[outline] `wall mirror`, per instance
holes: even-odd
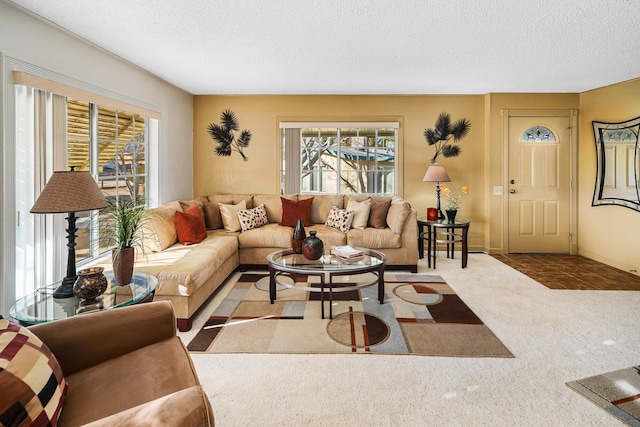
[[[639,159],[638,146],[638,138],[640,126],[640,117],[618,123],[592,122],[596,146],[597,162],[596,178],[592,206],[607,205],[618,205],[640,211],[640,193],[638,187]]]

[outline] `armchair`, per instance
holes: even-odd
[[[88,424],[95,426],[105,425],[210,426],[214,424],[213,414],[209,401],[200,384],[189,354],[176,333],[176,321],[171,302],[161,301],[110,310],[32,326],[28,328],[47,345],[60,364],[68,387],[59,420],[59,426]]]

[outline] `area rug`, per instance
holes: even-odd
[[[640,365],[631,367],[602,374],[567,383],[567,385],[611,414],[615,416],[628,425],[640,427]]]
[[[338,285],[340,292],[334,292],[333,319],[328,319],[328,302],[325,302],[326,319],[321,318],[320,293],[278,286],[276,302],[270,304],[268,288],[268,275],[264,273],[243,273],[202,328],[187,346],[190,351],[209,353],[341,353],[407,354],[437,356],[484,357],[514,357],[511,353],[440,276],[385,273],[385,302],[381,305],[377,298],[377,286],[353,290],[354,283],[347,281]],[[319,287],[317,276],[294,276],[290,283],[300,287]]]

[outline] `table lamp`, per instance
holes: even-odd
[[[451,181],[443,165],[434,163],[429,166],[423,179],[424,182],[436,182],[437,208],[438,216],[438,220],[442,220],[446,218],[445,217],[441,210],[440,195],[441,192],[440,187],[440,182],[449,182]]]
[[[58,213],[68,213],[67,243],[68,251],[67,272],[61,284],[54,292],[53,298],[67,298],[73,296],[73,287],[77,277],[76,269],[75,242],[77,229],[75,212],[86,211],[107,207],[108,203],[105,198],[92,175],[86,171],[75,171],[73,166],[70,171],[55,171],[43,189],[30,212],[39,214]]]

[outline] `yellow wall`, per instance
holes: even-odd
[[[421,181],[435,151],[424,141],[423,132],[425,128],[434,126],[437,116],[444,111],[450,114],[453,120],[464,118],[471,120],[471,132],[459,143],[462,151],[459,157],[445,159],[440,155],[438,162],[444,164],[452,180],[451,186],[470,185],[470,194],[464,198],[459,216],[470,219],[473,225],[470,230],[470,250],[484,250],[483,235],[484,177],[483,166],[485,133],[484,118],[484,97],[480,95],[448,96],[398,96],[374,95],[360,96],[286,95],[264,96],[228,96],[205,95],[194,97],[194,192],[196,196],[211,193],[260,193],[277,194],[279,190],[279,155],[280,135],[278,125],[280,120],[311,120],[361,121],[372,120],[387,121],[400,120],[398,156],[402,164],[400,195],[409,201],[421,215],[426,215],[426,208],[436,205],[435,184]],[[238,117],[241,129],[250,129],[253,134],[252,142],[245,152],[250,160],[245,163],[236,152],[230,157],[217,157],[214,152],[215,144],[206,131],[210,122],[219,123],[219,116],[224,109],[231,109]]]
[[[462,154],[457,158],[439,159],[446,167],[453,181],[452,186],[468,184],[471,188],[471,194],[464,198],[460,216],[471,219],[470,249],[498,253],[503,251],[504,196],[493,196],[492,187],[504,185],[503,110],[579,110],[578,155],[578,249],[580,254],[626,270],[640,270],[638,254],[640,250],[640,213],[618,206],[591,207],[596,165],[594,142],[591,121],[622,121],[640,116],[640,79],[578,94],[510,94],[419,96],[319,96],[314,95],[236,96],[203,95],[194,97],[194,192],[196,196],[211,193],[261,193],[276,194],[279,190],[279,120],[399,120],[401,124],[399,134],[400,146],[398,155],[402,165],[401,194],[423,215],[429,206],[435,206],[434,184],[421,182],[433,152],[433,147],[428,147],[422,135],[424,129],[433,125],[439,113],[446,110],[454,119],[467,118],[472,122],[470,134],[461,141]],[[215,145],[206,130],[209,123],[219,121],[220,112],[229,108],[237,114],[241,127],[252,130],[253,140],[246,152],[250,160],[246,163],[235,153],[229,158],[217,157],[214,152]]]
[[[579,224],[578,233],[580,254],[627,271],[633,270],[640,271],[640,212],[619,206],[591,206],[596,172],[596,150],[591,121],[620,122],[640,116],[640,79],[629,81],[582,93],[580,99],[579,188]]]

